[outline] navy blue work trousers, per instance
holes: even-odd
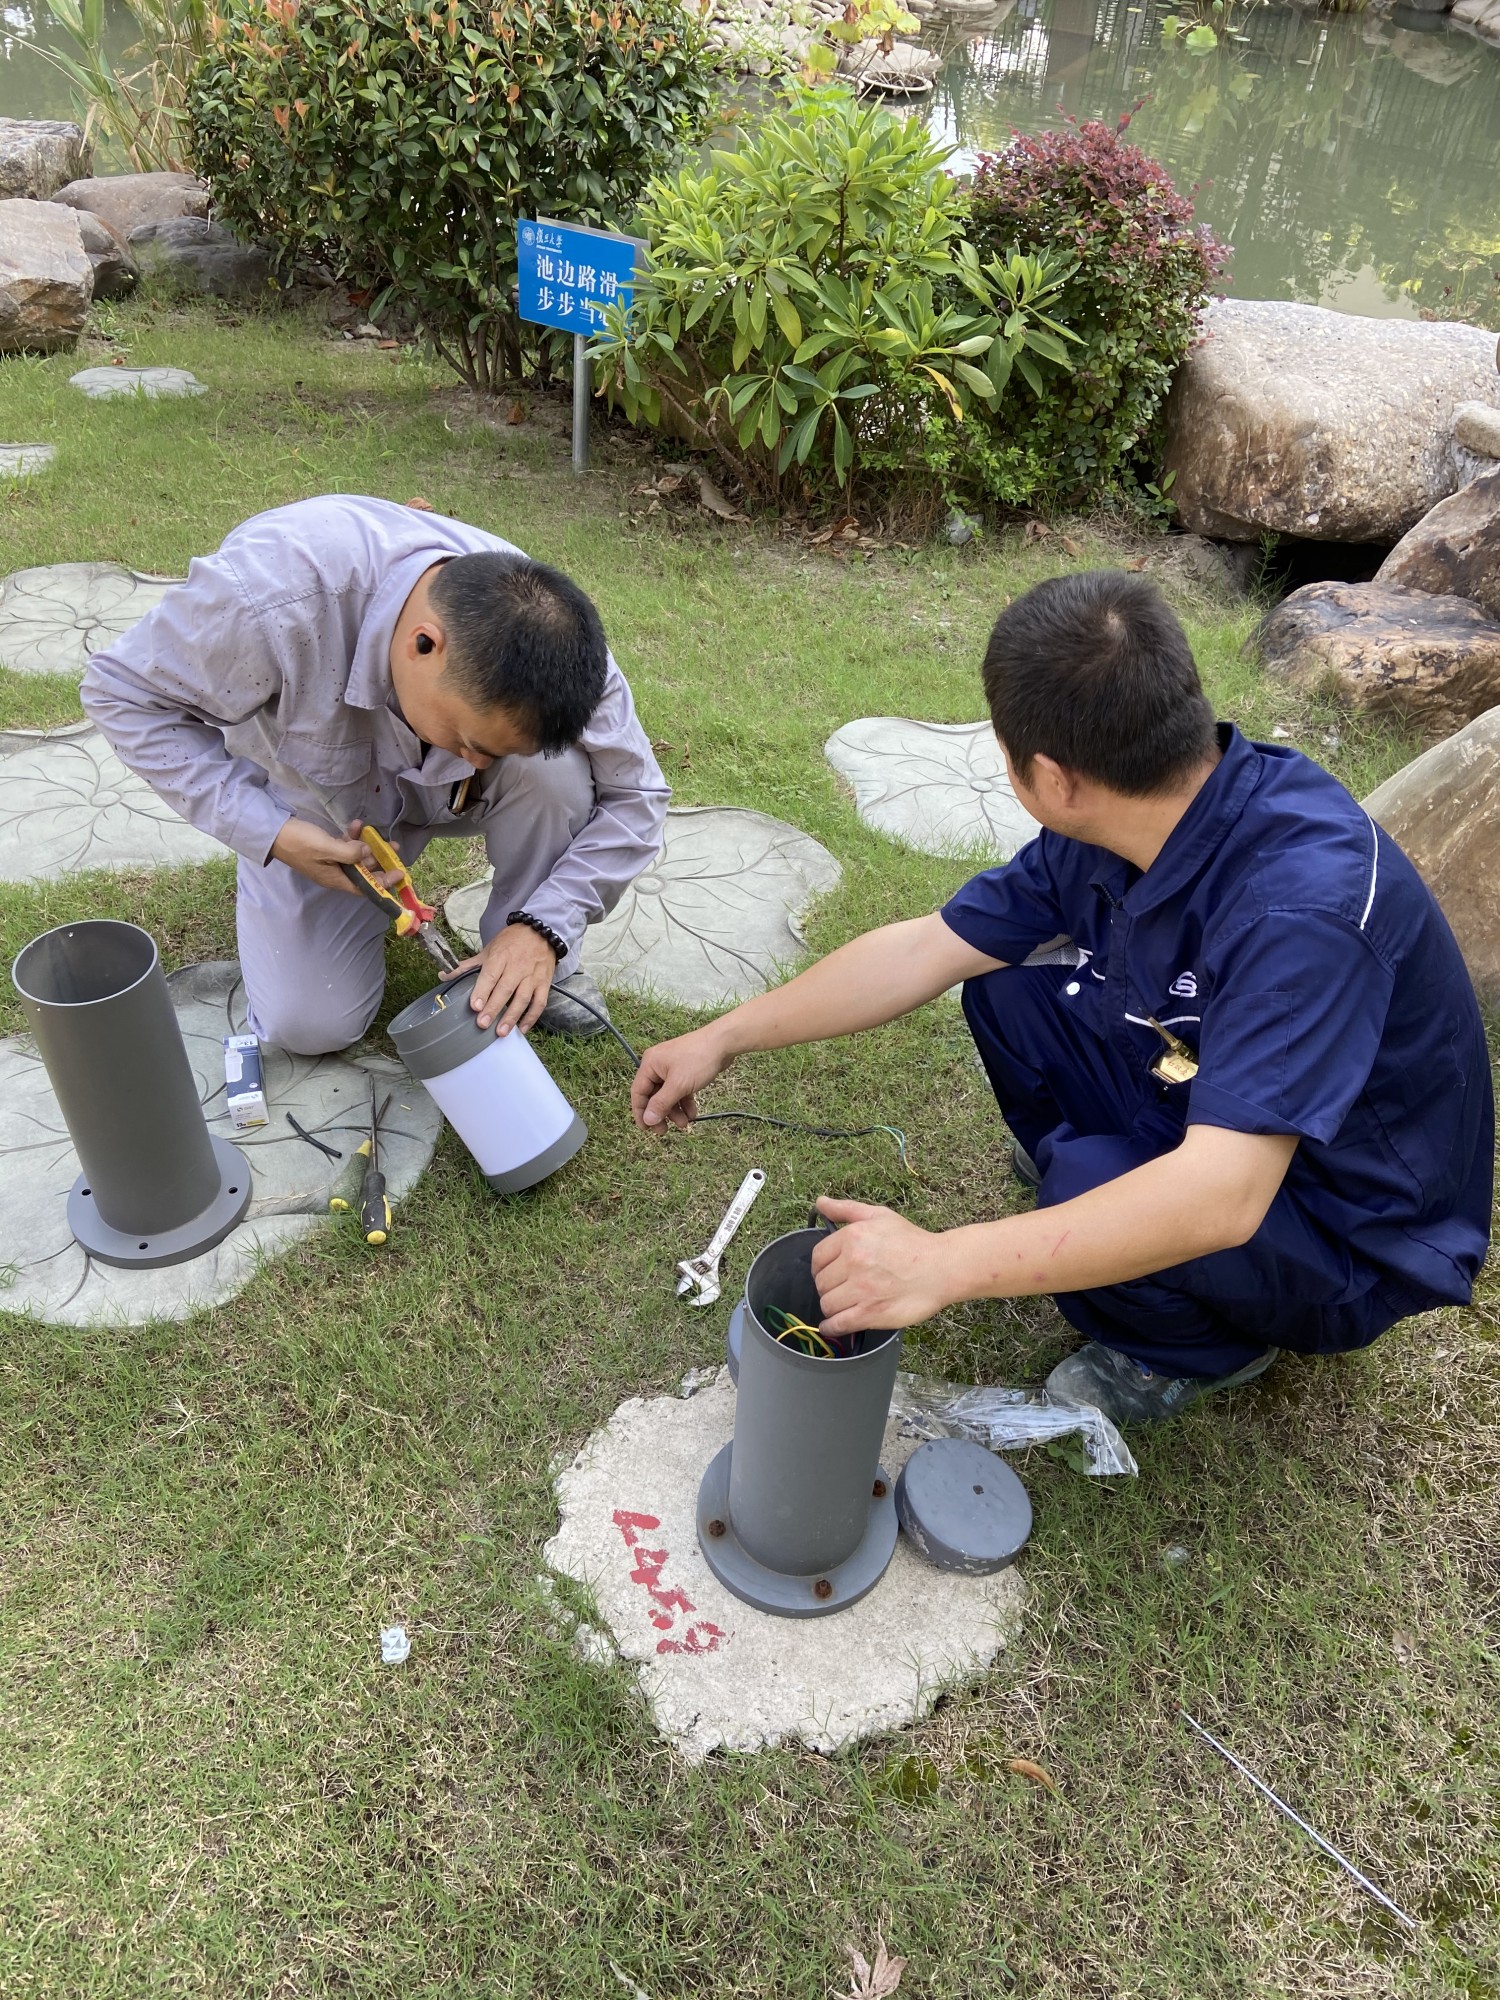
[[[1373,1270],[1359,1270],[1346,1247],[1322,1233],[1284,1186],[1254,1237],[1246,1244],[1171,1267],[1149,1277],[1055,1297],[1060,1312],[1077,1330],[1157,1371],[1176,1376],[1216,1377],[1236,1371],[1271,1345],[1311,1353],[1362,1347],[1419,1304]],[[969,981],[963,988],[963,1010],[1006,1123],[1041,1171],[1040,1206],[1065,1202],[1174,1149],[1182,1137],[1181,1113],[1166,1103],[1148,1072],[1136,1073],[1121,1053],[1079,1022],[1059,990],[1078,973],[1053,966],[1010,968]]]

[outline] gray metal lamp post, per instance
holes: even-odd
[[[246,1214],[252,1194],[251,1169],[237,1146],[209,1134],[181,1032],[151,935],[132,923],[95,920],[57,927],[28,943],[13,962],[12,977],[83,1170],[68,1198],[68,1223],[78,1243],[105,1264],[144,1269],[180,1263],[214,1248]]]

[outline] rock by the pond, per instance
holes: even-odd
[[[828,1755],[846,1744],[923,1720],[943,1691],[984,1672],[1019,1634],[1026,1586],[1014,1567],[980,1578],[938,1569],[920,1558],[903,1535],[883,1578],[868,1595],[835,1616],[807,1619],[771,1617],[730,1594],[711,1572],[696,1539],[696,1497],[704,1467],[733,1434],[736,1398],[725,1368],[690,1394],[627,1400],[556,1476],[559,1527],[543,1554],[550,1568],[586,1587],[598,1622],[553,1603],[581,1655],[602,1666],[620,1659],[633,1669],[658,1730],[693,1764],[716,1751],[751,1753],[792,1741]],[[920,1442],[913,1428],[892,1413],[879,1462],[893,1479]]]
[[[1401,717],[1432,739],[1450,734],[1500,701],[1500,625],[1467,599],[1432,594],[1388,581],[1357,584],[1325,582],[1307,586],[1284,599],[1264,621],[1253,641],[1269,671],[1306,689],[1330,685],[1354,708]]]
[[[84,369],[69,378],[70,384],[94,400],[114,400],[140,396],[149,400],[205,394],[205,386],[189,371],[173,367],[123,367],[103,366]]]
[[[392,1100],[380,1127],[381,1164],[393,1200],[409,1192],[430,1158],[442,1123],[436,1106],[393,1057],[361,1046],[345,1055],[309,1059],[263,1045],[269,1124],[244,1134],[232,1131],[225,1108],[222,1036],[245,1031],[238,966],[216,961],[171,974],[167,979],[212,1135],[239,1145],[253,1173],[253,1198],[246,1219],[215,1249],[184,1264],[137,1272],[97,1264],[79,1249],[66,1224],[66,1196],[80,1169],[43,1065],[27,1036],[0,1038],[0,1243],[16,1277],[0,1296],[4,1309],[56,1325],[139,1325],[155,1319],[176,1319],[232,1296],[251,1280],[265,1258],[279,1254],[316,1229],[336,1226],[327,1210],[328,1194],[342,1166],[297,1137],[287,1122],[288,1111],[346,1157],[367,1133],[371,1081]]]
[[[1500,460],[1500,410],[1479,403],[1467,402],[1459,405],[1454,414],[1453,432],[1456,443],[1479,458]]]
[[[94,274],[93,295],[95,299],[112,299],[127,294],[137,283],[138,267],[125,243],[114,229],[101,217],[88,210],[70,210],[77,219]]]
[[[49,352],[74,345],[82,329],[93,292],[93,268],[85,247],[77,215],[58,204],[20,199],[0,200],[0,352]]]
[[[146,224],[131,231],[128,245],[146,276],[165,277],[189,290],[223,298],[250,297],[266,290],[271,266],[267,252],[259,246],[243,244],[221,225],[199,217],[182,217]]]
[[[73,207],[100,215],[127,243],[132,231],[145,225],[186,216],[207,216],[210,198],[207,189],[191,175],[177,172],[149,172],[76,179],[59,188],[54,198]]]
[[[0,119],[0,199],[14,198],[47,200],[92,164],[92,146],[79,125],[65,121]]]
[[[81,675],[88,658],[113,642],[156,605],[178,579],[147,575],[112,563],[65,563],[17,571],[0,581],[0,665],[16,672]]]
[[[1435,894],[1457,939],[1479,994],[1491,1004],[1500,1004],[1500,707],[1495,707],[1406,766],[1367,798],[1365,808],[1404,850]]]
[[[945,857],[993,860],[1007,859],[1038,832],[1037,824],[1018,802],[1010,786],[993,728],[988,724],[940,724],[900,718],[864,718],[840,727],[824,746],[828,761],[853,788],[858,816],[867,825],[922,852]]]
[[[1477,478],[1440,503],[1398,543],[1377,572],[1376,581],[1403,584],[1428,592],[1446,594],[1471,600],[1492,617],[1500,620],[1500,469]]]
[[[120,762],[101,734],[92,731],[44,737],[32,746],[0,752],[0,882],[49,880],[93,870],[136,870],[190,865],[227,855],[218,842],[192,828],[143,781]]]
[[[1202,339],[1182,365],[1169,400],[1164,464],[1181,521],[1189,530],[1229,540],[1256,540],[1267,530],[1319,540],[1390,543],[1406,531],[1468,476],[1452,434],[1455,408],[1469,401],[1500,410],[1494,334],[1461,324],[1364,318],[1303,304],[1227,299],[1209,305]]]
[[[670,808],[658,859],[631,884],[611,915],[585,933],[582,964],[603,986],[656,995],[690,1006],[712,1006],[751,997],[781,976],[806,947],[799,922],[812,900],[836,886],[842,873],[833,855],[801,830],[753,810],[714,808]],[[489,875],[449,896],[444,913],[453,930],[475,949],[489,890]]]
[[[56,447],[48,444],[0,444],[0,479],[16,480],[33,475],[52,463],[56,457]]]
[[[1454,0],[1451,18],[1489,40],[1500,43],[1500,0]]]

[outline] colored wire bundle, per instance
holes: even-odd
[[[798,1352],[813,1358],[848,1358],[852,1353],[857,1334],[827,1335],[789,1311],[779,1307],[767,1307],[766,1318],[775,1339],[780,1343],[790,1345]]]

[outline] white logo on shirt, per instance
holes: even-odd
[[[1183,971],[1172,983],[1169,990],[1175,996],[1192,999],[1197,996],[1198,988],[1195,974],[1190,971]]]

